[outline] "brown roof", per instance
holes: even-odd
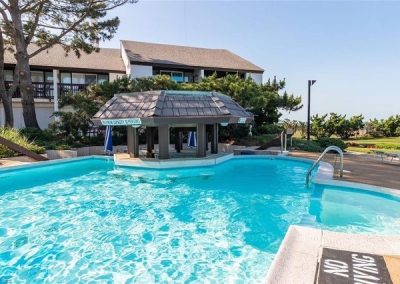
[[[258,66],[239,56],[225,49],[212,49],[192,47],[172,45],[149,43],[134,41],[129,41],[123,40],[122,43],[131,62],[178,66],[196,67],[206,69],[217,69],[232,71],[249,71],[259,73],[265,72],[264,70]]]
[[[93,117],[94,120],[115,120],[139,118],[141,119],[154,118],[178,118],[188,122],[194,118],[229,118],[231,123],[237,122],[239,118],[245,119],[247,123],[253,119],[253,115],[245,110],[228,96],[215,92],[181,91],[149,91],[145,92],[126,93],[116,95],[105,104]]]
[[[99,52],[95,52],[88,54],[81,52],[81,56],[78,58],[73,51],[66,56],[64,49],[60,45],[56,45],[51,48],[42,52],[30,59],[30,64],[31,66],[70,69],[78,69],[95,70],[107,72],[126,73],[125,68],[120,53],[120,49],[100,48]],[[16,62],[13,54],[9,52],[5,52],[5,64],[15,64]],[[27,48],[29,53],[37,49],[36,45],[31,45]]]

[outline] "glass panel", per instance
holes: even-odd
[[[100,74],[97,76],[98,80],[98,84],[102,84],[102,83],[110,81],[109,80],[109,76],[104,74]]]
[[[44,82],[43,72],[41,71],[31,71],[31,76],[32,82]]]
[[[184,75],[184,82],[193,82],[193,73],[187,72],[185,72]]]
[[[183,82],[183,73],[181,72],[172,72],[172,77],[171,75],[172,80],[176,81],[177,82]]]
[[[85,84],[85,74],[77,73],[72,73],[72,84]]]
[[[85,77],[85,84],[89,85],[90,84],[96,84],[97,79],[97,75],[93,74],[86,74]]]
[[[50,83],[54,82],[53,81],[53,72],[45,72],[45,82]]]
[[[6,81],[13,81],[13,70],[5,70],[4,79]]]
[[[71,84],[71,73],[61,73],[61,83],[66,84]]]

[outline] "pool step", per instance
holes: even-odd
[[[304,215],[306,216],[303,216],[300,222],[300,225],[315,225],[317,222],[316,216],[308,215]]]

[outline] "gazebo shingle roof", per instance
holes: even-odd
[[[139,118],[145,121],[148,119],[154,119],[169,118],[175,121],[185,120],[186,121],[191,118],[218,118],[231,123],[237,123],[239,119],[246,122],[253,120],[253,115],[247,111],[234,101],[230,97],[217,92],[178,91],[148,91],[146,92],[141,92],[118,94],[111,99],[97,112],[93,118],[95,120],[113,120]]]

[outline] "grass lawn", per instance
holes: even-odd
[[[400,137],[391,137],[389,138],[371,138],[353,139],[344,141],[349,145],[347,149],[349,151],[365,153],[371,153],[376,150],[387,152],[400,152]]]
[[[347,146],[346,151],[351,152],[356,152],[360,153],[373,154],[373,151],[377,150],[382,151],[386,153],[396,153],[400,152],[400,150],[392,149],[380,149],[370,148],[352,147],[348,147]]]

